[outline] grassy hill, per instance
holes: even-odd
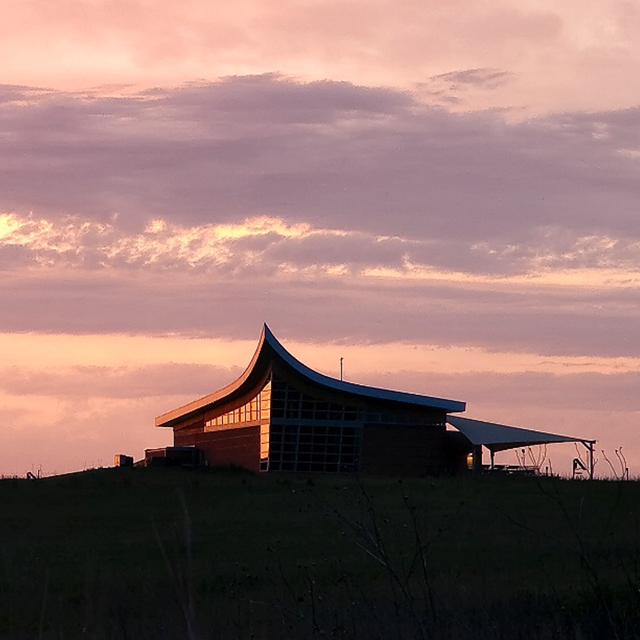
[[[259,477],[237,471],[197,472],[174,469],[108,469],[34,481],[9,479],[0,481],[0,637],[7,638],[365,638],[640,638],[640,482],[571,481],[545,478],[451,478],[406,480],[386,479]]]

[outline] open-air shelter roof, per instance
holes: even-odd
[[[491,454],[491,468],[493,468],[494,453],[500,451],[536,445],[577,442],[583,444],[587,450],[589,458],[586,466],[581,467],[588,472],[590,478],[593,478],[594,464],[594,450],[595,440],[580,437],[568,436],[504,425],[496,423],[448,415],[446,421],[461,433],[476,447],[486,446]]]
[[[580,437],[568,436],[510,426],[506,425],[449,415],[446,421],[457,429],[474,445],[483,445],[493,452],[528,446],[567,442],[593,443],[595,441]]]

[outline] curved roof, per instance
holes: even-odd
[[[170,427],[180,421],[224,402],[229,401],[247,392],[251,386],[258,383],[268,372],[272,360],[275,356],[301,376],[323,387],[336,391],[381,400],[385,400],[452,412],[460,412],[465,410],[466,404],[463,402],[379,388],[339,380],[313,370],[298,360],[285,349],[265,323],[256,350],[248,366],[237,380],[217,391],[159,416],[155,420],[156,426],[165,426]]]
[[[449,416],[446,421],[460,431],[473,445],[483,445],[493,452],[522,447],[563,442],[573,442],[592,443],[596,441],[577,437],[573,437],[521,428],[455,416]]]

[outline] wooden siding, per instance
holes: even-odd
[[[398,425],[366,424],[364,428],[362,448],[361,472],[370,474],[410,476],[422,476],[446,472],[445,438],[446,430],[444,425]]]
[[[182,431],[177,428],[174,432],[175,446],[194,446],[200,449],[203,453],[207,462],[211,465],[236,465],[258,473],[260,462],[260,426],[245,426],[210,432],[196,432],[189,430]]]
[[[204,431],[204,416],[197,416],[197,417],[186,420],[173,427],[174,435],[174,444],[179,447],[178,438],[182,439],[192,437]]]

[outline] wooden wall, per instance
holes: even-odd
[[[211,465],[236,465],[255,472],[259,472],[260,456],[260,426],[236,427],[218,431],[204,432],[203,428],[198,429],[191,426],[184,429],[174,428],[174,445],[179,446],[194,446],[203,451],[206,461]]]
[[[444,425],[398,425],[368,424],[364,427],[362,448],[361,473],[377,475],[420,476],[444,473],[446,469],[445,435],[446,429]]]

